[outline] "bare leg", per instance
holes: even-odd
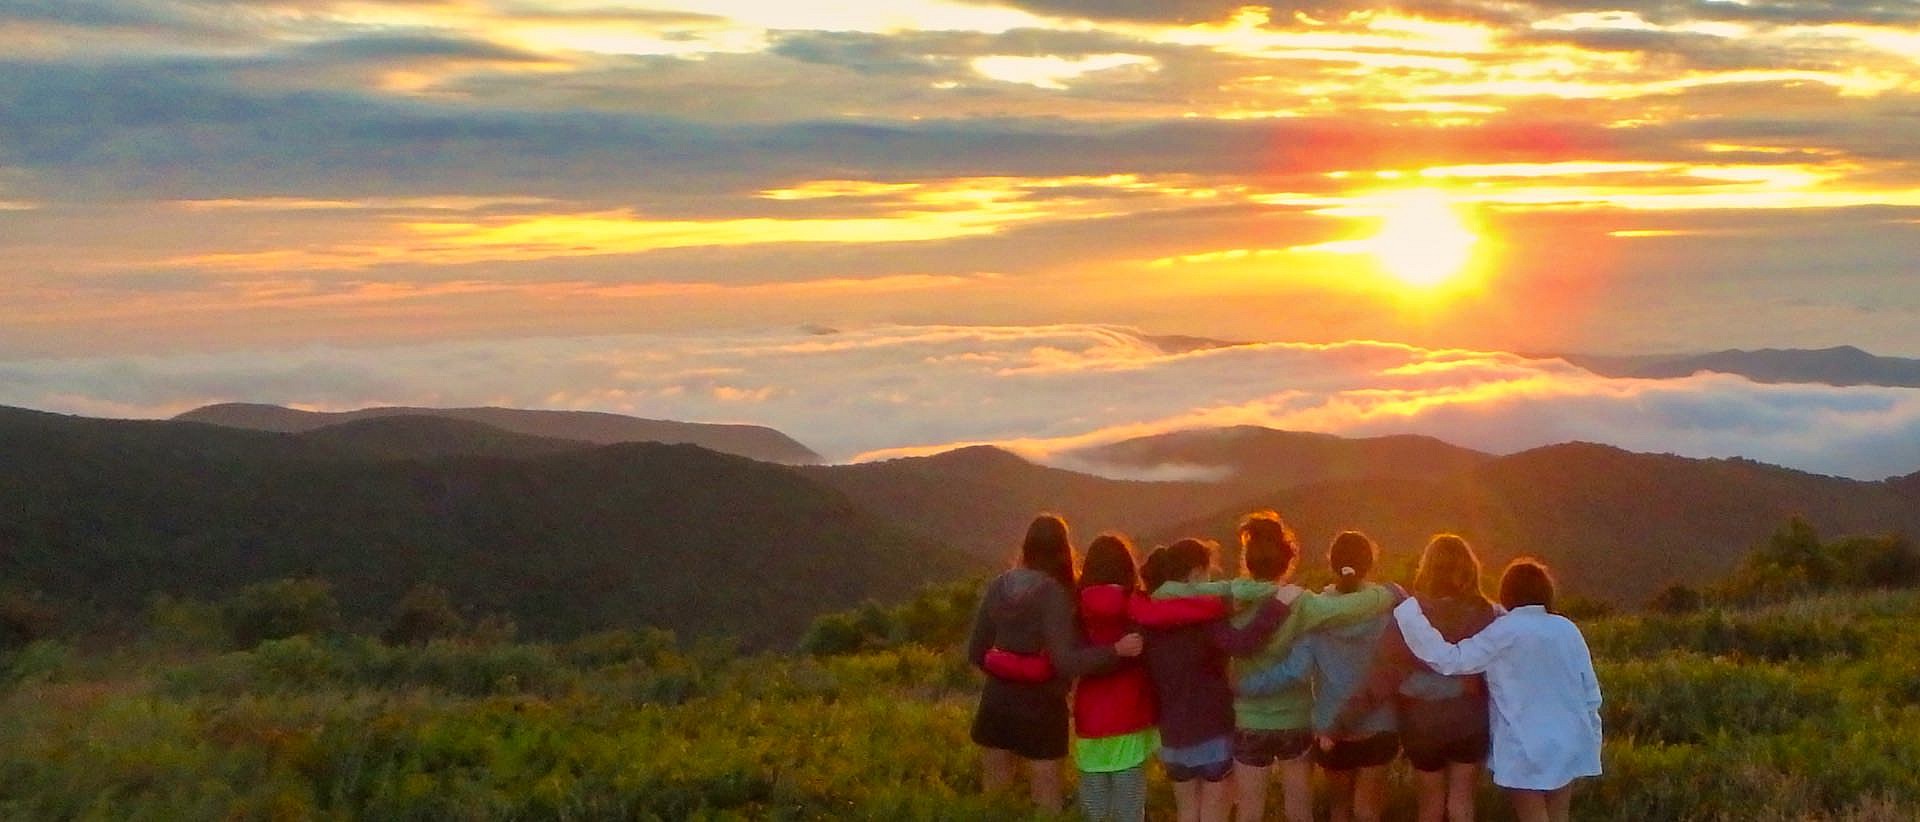
[[[1210,783],[1203,780],[1198,783],[1200,806],[1200,822],[1228,822],[1233,805],[1233,787],[1228,780]]]
[[[1027,764],[1030,780],[1030,793],[1032,800],[1037,806],[1050,813],[1059,813],[1064,807],[1062,760],[1028,760]]]
[[[1514,789],[1508,789],[1508,794],[1513,806],[1518,822],[1552,822],[1545,792]]]
[[[982,747],[982,788],[985,793],[995,793],[1009,790],[1014,780],[1017,767],[1018,757],[1010,751],[1002,749]]]
[[[1449,822],[1475,822],[1475,796],[1479,779],[1480,766],[1475,764],[1455,764],[1447,765],[1445,772],[1446,809]]]
[[[1385,766],[1374,766],[1357,770],[1354,774],[1353,817],[1357,822],[1380,822],[1385,788]]]
[[[1334,771],[1330,770],[1326,772],[1330,801],[1329,822],[1352,822],[1354,783],[1354,771]]]
[[[1179,822],[1200,822],[1201,799],[1198,779],[1172,783]]]
[[[1235,789],[1237,796],[1237,809],[1235,818],[1243,822],[1264,819],[1270,767],[1257,767],[1236,762],[1234,774]]]
[[[1417,819],[1421,822],[1446,822],[1449,804],[1447,773],[1443,771],[1430,772],[1415,770],[1414,775],[1417,797]]]
[[[1574,784],[1569,784],[1547,794],[1547,805],[1550,818],[1553,822],[1567,822],[1570,818],[1570,810]]]
[[[1278,767],[1283,795],[1283,809],[1286,822],[1312,822],[1312,762],[1305,753],[1295,759],[1278,762]]]

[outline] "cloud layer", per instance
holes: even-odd
[[[1662,381],[1605,379],[1557,360],[1380,343],[1254,344],[1192,350],[1115,326],[897,326],[744,334],[635,335],[433,344],[377,349],[316,348],[293,351],[0,363],[0,403],[98,415],[155,416],[221,400],[282,402],[322,410],[382,404],[494,405],[603,410],[651,417],[773,425],[838,460],[930,452],[970,443],[998,443],[1044,460],[1076,447],[1181,428],[1249,424],[1359,436],[1417,432],[1499,453],[1577,439],[1700,457],[1744,456],[1806,470],[1872,479],[1920,470],[1920,390],[1760,384],[1723,374]]]

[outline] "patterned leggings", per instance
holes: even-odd
[[[1121,771],[1106,773],[1080,772],[1079,777],[1079,800],[1081,808],[1087,819],[1096,822],[1141,822],[1144,818],[1144,810],[1146,783],[1144,764]]]

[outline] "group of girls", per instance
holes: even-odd
[[[1333,821],[1380,819],[1387,765],[1403,752],[1415,772],[1421,822],[1472,820],[1480,768],[1486,765],[1523,822],[1565,822],[1575,780],[1600,774],[1599,690],[1585,641],[1573,623],[1551,612],[1555,583],[1545,565],[1517,559],[1503,573],[1497,605],[1480,593],[1481,563],[1467,542],[1452,534],[1435,537],[1422,554],[1410,596],[1398,586],[1370,581],[1379,550],[1363,533],[1350,531],[1335,537],[1326,557],[1336,582],[1315,594],[1290,583],[1301,551],[1293,533],[1275,512],[1258,510],[1241,521],[1238,531],[1244,575],[1216,580],[1216,545],[1186,538],[1137,560],[1126,536],[1110,533],[1095,538],[1078,564],[1065,520],[1044,514],[1030,524],[1017,566],[990,581],[983,595],[968,645],[969,658],[988,675],[970,735],[983,752],[983,785],[989,792],[1009,789],[1024,768],[1034,804],[1050,812],[1064,809],[1062,761],[1072,748],[1081,809],[1089,820],[1144,820],[1148,760],[1157,758],[1172,784],[1180,822],[1263,819],[1269,786],[1277,777],[1286,821],[1311,820],[1313,766],[1325,772]]]

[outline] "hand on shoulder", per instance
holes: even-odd
[[[1305,590],[1300,586],[1290,583],[1279,587],[1275,592],[1274,598],[1279,601],[1290,606],[1304,594]]]

